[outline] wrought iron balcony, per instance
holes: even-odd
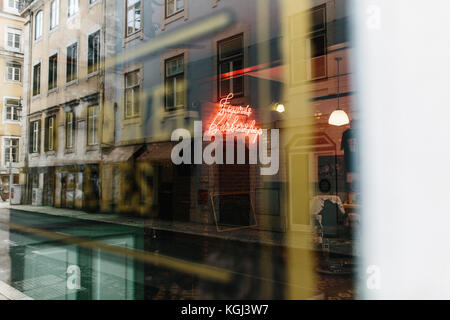
[[[20,0],[19,7],[19,12],[20,12],[35,0]]]

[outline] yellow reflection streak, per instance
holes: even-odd
[[[150,263],[155,265],[198,276],[202,278],[218,282],[225,283],[231,281],[231,272],[225,269],[209,266],[159,254],[140,251],[141,250],[131,249],[123,247],[110,245],[78,237],[69,236],[33,227],[26,226],[14,223],[1,221],[0,223],[16,230],[37,235],[54,240],[74,244],[80,245],[87,248],[100,250],[117,255],[127,256],[146,263]]]
[[[119,64],[124,64],[167,48],[179,46],[188,41],[208,34],[215,31],[225,28],[231,24],[232,18],[230,12],[223,12],[211,16],[203,20],[189,25],[181,30],[177,30],[166,35],[159,36],[149,41],[142,45],[114,56],[105,59],[102,69],[103,71],[109,68],[113,68]],[[108,101],[104,101],[104,108],[102,108],[102,118],[103,118],[101,134],[101,142],[107,144],[111,143],[110,139],[114,136],[114,125],[109,125],[113,122],[114,115],[105,111],[105,107],[108,107],[107,110],[114,110],[113,106]],[[141,93],[138,99],[142,103],[146,103],[148,97],[162,92],[157,88],[147,93]],[[139,132],[135,132],[136,136],[139,136]]]
[[[298,153],[294,150],[287,150],[285,163],[287,166],[286,175],[289,193],[286,198],[288,229],[286,233],[286,241],[287,255],[286,270],[288,282],[297,285],[286,287],[286,299],[311,299],[317,295],[317,283],[314,271],[314,256],[311,250],[298,250],[291,245],[299,241],[308,246],[312,243],[309,222],[310,175],[311,169],[309,162],[312,133],[315,129],[311,119],[314,110],[309,100],[308,87],[306,81],[294,82],[293,79],[306,79],[306,69],[303,67],[307,58],[306,51],[304,47],[305,39],[302,35],[307,34],[311,22],[308,16],[304,14],[314,5],[311,0],[284,0],[280,2],[282,6],[282,29],[283,39],[282,44],[283,48],[282,52],[286,67],[283,75],[285,83],[290,84],[283,87],[283,100],[286,104],[286,117],[283,130],[281,130],[280,140],[288,142],[294,141],[295,137],[302,136],[299,147],[302,151]]]
[[[130,51],[127,51],[123,53],[105,60],[105,69],[111,68],[118,64],[128,62],[163,49],[179,45],[188,41],[228,26],[231,21],[231,17],[229,13],[224,12],[212,16],[204,20],[186,27],[181,30],[178,30],[165,36],[158,37]]]

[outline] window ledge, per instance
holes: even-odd
[[[97,71],[93,72],[87,75],[86,79],[88,80],[93,77],[100,75],[100,71]]]
[[[56,156],[56,151],[52,150],[48,151],[46,151],[46,155],[49,156]]]
[[[49,35],[50,35],[55,32],[59,29],[59,24],[53,27],[54,28],[49,28]]]
[[[49,89],[47,92],[47,96],[48,96],[53,93],[58,92],[58,87],[54,87],[56,88]]]
[[[101,3],[103,1],[101,0],[96,0],[94,3],[88,4],[88,8],[89,10],[95,6]]]
[[[38,158],[40,155],[40,153],[38,152],[34,152],[30,154],[30,157],[34,158]]]
[[[66,83],[65,86],[66,88],[73,85],[78,84],[78,79],[73,80],[71,81]]]
[[[96,145],[87,145],[86,147],[86,151],[98,151],[99,149],[99,144],[94,144]]]
[[[165,30],[167,25],[174,22],[184,18],[185,22],[187,20],[186,7],[185,9],[172,15],[168,17],[163,16],[163,25],[161,29],[161,31],[163,31]]]
[[[67,147],[64,152],[64,154],[71,154],[75,153],[75,152],[74,148],[67,149]]]
[[[136,116],[124,118],[123,123],[125,125],[139,124],[141,123],[141,119],[140,115],[138,115]]]
[[[7,13],[19,15],[20,14],[18,10],[8,7],[2,9]]]
[[[18,85],[22,85],[22,81],[10,80],[5,80],[6,83],[9,83]]]
[[[20,168],[20,166],[19,162],[12,162],[11,164],[11,168],[14,169]],[[8,169],[10,168],[10,166],[9,162],[5,162],[4,164],[3,162],[3,168]]]
[[[163,121],[167,120],[168,119],[179,117],[188,118],[197,118],[199,117],[199,113],[196,111],[189,110],[183,109],[176,109],[174,110],[168,111],[166,110],[163,115]]]
[[[23,50],[15,48],[16,47],[9,47],[7,46],[4,48],[8,51],[16,53],[20,53],[23,54]]]
[[[7,124],[20,124],[20,120],[14,120],[6,119],[2,121],[4,122],[2,123]]]
[[[141,30],[127,36],[125,36],[123,41],[123,45],[124,47],[127,43],[139,38],[143,39],[143,33],[142,28]]]
[[[37,95],[32,96],[32,101],[36,100],[41,98],[41,94],[37,94]]]
[[[80,16],[80,12],[78,9],[78,13],[77,11],[74,15],[70,16],[67,16],[67,20],[66,22],[67,24],[71,22],[76,18]]]

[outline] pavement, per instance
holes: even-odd
[[[237,230],[221,231],[217,231],[216,226],[189,222],[179,222],[127,216],[111,213],[94,213],[77,210],[44,206],[18,205],[11,205],[7,202],[0,202],[0,208],[32,212],[73,218],[85,220],[117,224],[141,228],[146,228],[158,230],[176,232],[194,235],[199,235],[227,240],[231,240],[261,244],[280,246],[287,246],[291,248],[306,249],[312,249],[310,238],[312,234],[304,232],[279,232],[259,230],[254,227],[246,227]]]
[[[18,290],[9,285],[10,280],[11,268],[11,264],[9,252],[9,248],[10,244],[9,239],[9,230],[1,228],[0,231],[0,300],[32,300],[32,299]],[[0,202],[0,208],[5,208],[8,203]],[[1,218],[9,219],[9,212],[7,211],[3,213],[3,215],[8,215]]]
[[[244,242],[250,242],[275,246],[289,247],[305,249],[314,249],[310,243],[311,234],[303,232],[280,232],[264,231],[253,228],[247,228],[222,232],[218,232],[215,225],[210,225],[188,222],[172,222],[153,219],[126,216],[110,213],[90,213],[78,210],[40,206],[22,205],[11,205],[7,202],[0,202],[0,209],[11,209],[2,211],[2,219],[6,218],[9,221],[9,214],[14,214],[14,209],[23,212],[38,213],[55,216],[68,217],[82,220],[100,222],[130,226],[140,228],[148,228],[159,230],[211,237]],[[0,229],[0,300],[23,300],[31,298],[10,286],[8,278],[11,270],[11,263],[9,260],[9,230]],[[344,279],[330,279],[330,277],[319,277],[319,284],[325,288],[340,288],[337,292],[350,297],[354,295],[341,288],[348,289],[348,280]],[[352,253],[352,246],[347,244],[342,252],[337,252],[344,254]],[[341,299],[342,297],[331,294],[328,298],[337,298]],[[330,252],[339,251],[339,247],[335,247],[335,251],[330,247]],[[335,283],[340,280],[343,284]]]
[[[10,279],[10,274],[11,264],[9,252],[9,229],[0,229],[0,300],[32,300],[32,299],[18,290],[9,285]],[[7,211],[3,213],[5,219],[9,219],[9,212]],[[3,202],[0,202],[0,207],[6,208],[7,203]]]
[[[191,222],[184,222],[168,221],[151,218],[134,217],[111,213],[97,213],[87,212],[80,210],[43,206],[21,205],[11,205],[7,202],[0,202],[0,208],[6,208],[8,209],[74,218],[84,220],[101,222],[124,225],[128,226],[181,233],[199,236],[197,235],[225,240],[241,241],[242,242],[285,247],[295,249],[316,250],[311,240],[312,238],[312,232],[296,232],[292,231],[282,232],[260,230],[256,227],[245,227],[236,230],[218,231],[215,225],[210,225]],[[343,255],[358,256],[358,246],[355,246],[353,242],[346,239],[330,239],[330,252]]]
[[[0,300],[35,300],[30,297],[29,297],[18,290],[12,287],[6,283],[2,281],[0,281]]]

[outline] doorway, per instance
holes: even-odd
[[[159,194],[158,193],[160,206],[159,211],[159,217],[164,220],[173,221],[189,221],[190,215],[191,178],[192,169],[192,165],[174,165],[170,163],[165,163],[160,165],[159,172],[159,179],[160,183]]]

